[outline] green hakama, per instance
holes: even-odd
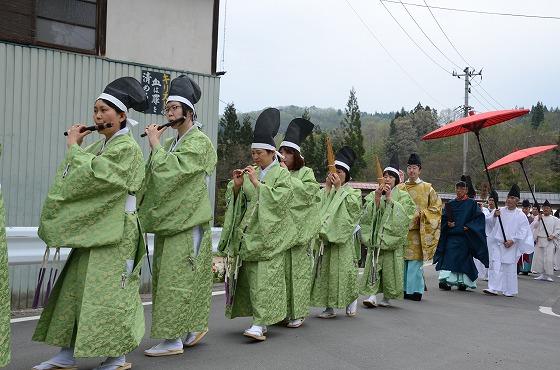
[[[169,139],[161,146],[154,147],[146,168],[146,177],[141,193],[139,211],[141,223],[144,229],[155,234],[155,241],[153,267],[152,316],[151,338],[172,339],[181,337],[190,332],[199,332],[207,329],[210,309],[213,275],[212,264],[211,220],[213,214],[209,197],[207,179],[214,170],[217,161],[216,152],[209,138],[194,125],[177,143],[175,139]]]
[[[244,182],[236,197],[233,191],[233,182],[229,183],[225,198],[228,204],[219,249],[227,257],[226,290],[226,316],[229,318],[253,316],[253,325],[271,325],[284,319],[287,314],[287,301],[285,273],[285,253],[293,244],[295,230],[288,205],[292,203],[293,195],[289,171],[275,162],[267,171],[257,188],[250,182],[248,175],[244,175]],[[259,178],[262,171],[259,167],[256,171]]]
[[[294,225],[296,229],[294,246],[285,252],[285,262],[287,297],[287,318],[292,320],[305,317],[309,315],[311,282],[313,265],[312,242],[317,236],[321,223],[319,214],[320,200],[320,187],[315,178],[313,171],[307,167],[303,167],[299,170],[291,172],[292,187],[294,192],[294,199],[290,209]]]
[[[116,357],[128,353],[138,346],[144,334],[144,324],[143,309],[139,295],[140,271],[145,253],[145,247],[131,194],[135,193],[141,186],[144,175],[144,163],[140,147],[129,134],[115,134],[106,144],[101,140],[84,149],[75,144],[70,147],[57,173],[42,210],[38,235],[50,247],[72,247],[71,253],[44,309],[33,336],[33,340],[61,347],[74,347],[74,357]]]
[[[408,192],[394,187],[391,193],[391,201],[387,203],[384,197],[381,198],[379,208],[375,204],[375,192],[370,193],[365,199],[365,210],[360,222],[362,238],[368,249],[364,271],[360,281],[360,295],[374,295],[378,293],[383,293],[386,299],[403,298],[404,268],[404,249],[407,245],[408,228],[415,212],[416,206]]]
[[[11,303],[8,276],[8,255],[6,238],[5,219],[4,205],[1,190],[0,192],[0,367],[6,366],[10,361],[10,301]],[[1,144],[0,146],[0,155],[1,153]]]
[[[334,186],[329,193],[323,188],[320,213],[321,219],[321,226],[319,236],[315,244],[319,246],[315,254],[316,259],[311,292],[311,306],[316,307],[344,308],[357,299],[358,295],[358,286],[357,282],[358,270],[359,250],[355,234],[361,211],[361,192],[345,184],[335,191]]]

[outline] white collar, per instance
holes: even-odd
[[[99,152],[101,153],[107,145],[108,143],[112,141],[115,137],[127,134],[129,133],[129,128],[125,126],[125,127],[116,132],[112,137],[107,140],[104,141],[102,147]]]
[[[405,182],[409,184],[416,183],[414,184],[419,184],[423,182],[424,181],[419,178],[417,178],[413,183],[410,179],[410,178]]]
[[[198,126],[193,123],[191,127],[180,137],[176,137],[173,145],[170,147],[169,152],[173,151],[180,143],[193,128],[198,128]]]
[[[261,169],[260,176],[259,174],[259,179],[261,182],[266,175],[266,174],[274,165],[278,164],[278,160],[275,155],[275,159],[264,169]]]

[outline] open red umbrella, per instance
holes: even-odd
[[[544,146],[540,146],[532,147],[515,151],[507,155],[496,161],[486,168],[489,170],[495,169],[514,162],[518,162],[520,165],[529,188],[533,198],[534,204],[537,204],[539,210],[540,209],[532,188],[528,178],[522,161],[528,157],[543,153],[551,150],[559,146],[557,145],[546,145]],[[541,218],[542,223],[546,234],[548,238],[549,235],[544,222],[545,221]]]
[[[493,189],[491,180],[487,168],[488,168],[479,136],[480,132],[483,128],[492,126],[509,120],[526,114],[530,111],[527,109],[513,109],[511,110],[506,110],[494,111],[476,114],[472,114],[456,121],[443,126],[429,133],[422,137],[422,140],[428,140],[449,137],[459,135],[464,133],[473,132],[476,137],[483,161],[490,189],[491,191]],[[504,241],[506,241],[506,238],[502,222],[500,217],[498,217]]]

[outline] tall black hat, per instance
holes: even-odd
[[[356,154],[352,148],[348,146],[343,146],[337,153],[335,157],[335,166],[348,172],[348,174],[356,159]]]
[[[498,207],[498,204],[499,198],[498,194],[495,189],[492,189],[492,190],[489,195],[489,198],[492,198],[494,201],[496,207]]]
[[[416,165],[420,167],[421,167],[421,160],[418,154],[416,153],[411,153],[407,162],[407,165]]]
[[[508,197],[511,196],[515,197],[520,198],[520,189],[518,185],[517,184],[513,184],[508,194]]]
[[[543,207],[551,207],[551,203],[546,199],[544,203],[543,202]]]
[[[121,111],[126,112],[131,108],[139,112],[144,112],[149,108],[149,104],[147,95],[139,81],[131,77],[121,77],[108,84],[101,95],[96,99],[101,99],[109,101],[121,110]],[[135,126],[138,122],[127,117],[127,120],[131,125]]]
[[[522,207],[525,208],[530,208],[531,206],[531,204],[529,200],[528,199],[524,199],[522,202]]]
[[[201,90],[199,86],[193,79],[185,75],[181,75],[171,81],[167,102],[171,101],[175,101],[183,103],[190,107],[195,115],[196,119],[196,112],[194,106],[200,99],[201,95]]]
[[[303,118],[294,118],[289,124],[287,128],[284,140],[280,145],[281,148],[282,146],[289,147],[295,149],[299,152],[301,152],[300,145],[304,140],[312,131],[314,127],[314,124],[307,120]]]
[[[266,108],[259,116],[256,121],[253,136],[253,141],[251,147],[253,149],[263,149],[276,151],[274,138],[277,134],[280,126],[280,113],[278,109],[274,108]]]
[[[465,183],[467,187],[467,196],[472,199],[474,199],[476,196],[476,191],[473,184],[472,185],[472,180],[470,176],[468,175],[462,175],[461,177],[461,181]]]
[[[383,171],[383,173],[387,172],[391,172],[398,180],[400,177],[400,171],[399,173],[400,168],[399,164],[398,153],[396,152],[395,151],[391,158],[389,164]]]

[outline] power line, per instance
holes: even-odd
[[[420,51],[436,65],[441,69],[448,74],[453,74],[449,71],[439,63],[426,52],[411,36],[395,17],[384,3],[384,0],[380,0],[380,2],[389,14],[398,25],[401,29],[412,42],[417,46]]]
[[[484,109],[488,111],[492,110],[484,103],[479,99],[478,98],[474,93],[470,92],[471,96],[480,104],[481,104]]]
[[[503,109],[506,109],[505,106],[504,106],[498,101],[485,89],[484,88],[481,83],[483,81],[479,81],[477,84],[477,86],[481,88],[487,95],[488,96],[499,106]]]
[[[416,20],[402,1],[400,1],[400,2],[407,13],[411,18],[423,34],[438,51],[450,62],[458,68],[462,68],[458,65],[445,54],[432,40],[423,29]]]
[[[443,107],[445,105],[434,97],[404,68],[389,51],[375,34],[373,31],[348,0],[344,0],[369,33],[377,42],[389,57],[414,84],[421,90],[430,98],[438,104]]]
[[[513,17],[532,18],[543,19],[560,20],[560,16],[553,16],[531,15],[519,13],[513,13],[495,12],[474,10],[453,8],[436,6],[430,6],[431,8],[449,11],[463,12],[470,13],[490,15],[509,16]],[[407,5],[419,7],[429,7],[421,4],[412,3],[404,3]],[[391,0],[379,0],[381,1],[391,3],[395,3],[399,4],[401,1]]]
[[[424,0],[424,2],[426,6],[439,28],[455,51],[466,64],[472,67],[471,65],[463,56],[458,50],[450,39],[445,31],[436,18],[427,2]]]
[[[482,94],[477,90],[475,88],[471,83],[471,92],[473,95],[475,91],[479,96],[479,97],[483,99],[485,103],[487,103],[492,109],[497,110],[498,110],[498,108]]]
[[[474,69],[470,63],[466,59],[459,51],[446,33],[441,25],[438,21],[431,9],[426,0],[423,0],[426,7],[430,13],[443,34],[455,51],[464,62],[470,67]],[[502,108],[505,109],[505,107],[496,100],[481,84],[483,80],[477,81],[477,86],[481,88],[486,94],[486,95]],[[486,101],[496,109],[495,105],[484,98],[483,94],[480,94]]]

